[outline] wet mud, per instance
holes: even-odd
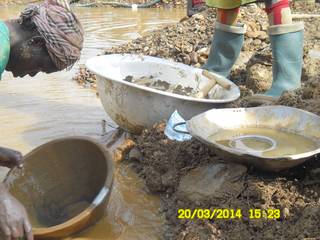
[[[1,131],[5,137],[0,139],[1,145],[19,150],[24,154],[36,147],[50,140],[71,135],[89,136],[97,139],[101,139],[101,120],[112,122],[105,113],[94,91],[88,89],[95,86],[94,76],[90,74],[93,78],[90,83],[86,81],[84,89],[71,79],[77,70],[78,65],[75,65],[74,69],[68,72],[65,71],[48,75],[44,74],[39,74],[33,78],[27,77],[23,79],[12,77],[10,73],[5,73],[1,81],[0,93]],[[103,212],[104,216],[96,225],[77,235],[76,238],[83,239],[156,239],[162,235],[162,217],[158,214],[159,202],[158,197],[148,194],[141,179],[126,164],[118,164],[115,173],[115,180],[108,208]],[[151,9],[134,12],[130,9],[96,8],[73,8],[83,24],[86,34],[85,44],[80,62],[84,62],[89,58],[97,55],[102,49],[124,43],[146,32],[153,30],[176,21],[186,12],[182,9]],[[60,216],[75,215],[84,205],[82,200],[87,201],[86,198],[64,204],[66,208],[61,209],[66,213]],[[6,19],[18,17],[23,6],[9,8],[4,7],[0,14],[0,19]],[[114,159],[121,159],[132,143],[128,141],[128,146],[115,149]],[[59,217],[54,207],[50,206],[50,216]],[[5,174],[5,168],[0,168],[1,179]],[[107,127],[108,132],[111,127]]]
[[[204,145],[195,139],[183,143],[173,142],[166,138],[163,133],[165,124],[161,123],[144,132],[134,139],[136,147],[127,155],[128,159],[122,164],[118,171],[129,171],[123,167],[130,165],[139,175],[143,182],[136,188],[137,182],[134,177],[121,179],[127,173],[120,173],[119,184],[114,188],[107,216],[94,228],[89,229],[80,236],[93,236],[103,239],[109,236],[116,238],[121,237],[129,239],[146,239],[150,236],[149,232],[161,238],[185,240],[212,239],[291,239],[318,238],[320,234],[318,223],[320,216],[320,170],[319,157],[315,157],[303,165],[288,171],[275,174],[266,173],[237,165],[231,168]],[[137,53],[168,58],[198,67],[206,61],[213,32],[215,11],[210,9],[189,19],[185,19],[178,24],[167,27],[163,30],[156,31],[122,46],[107,50],[106,53]],[[249,25],[245,38],[245,44],[238,62],[232,72],[231,79],[239,85],[242,92],[242,97],[266,90],[271,84],[271,60],[269,41],[266,34],[267,20],[263,10],[253,5],[245,9],[241,19]],[[318,29],[320,19],[304,19],[306,26],[306,35],[304,57],[303,85],[300,90],[285,93],[276,104],[299,107],[320,115],[319,90],[319,77],[317,71],[319,59],[314,57],[313,51],[320,51]],[[209,209],[241,209],[243,215],[240,219],[211,221],[207,220],[181,220],[177,218],[179,208],[186,209],[204,208]],[[263,218],[251,219],[248,213],[250,209],[279,209],[282,216],[278,219],[269,219]],[[190,193],[195,191],[189,180],[195,176],[201,180],[200,176],[204,176],[207,191],[200,191],[195,195]],[[84,76],[79,74],[75,79],[85,85],[95,86],[95,76],[83,69]],[[155,210],[158,206],[155,199],[141,190],[145,184],[148,190],[161,198],[161,209],[160,213]],[[226,181],[219,183],[221,187],[213,191],[208,191],[217,180],[220,173]],[[158,228],[161,223],[158,216],[164,216],[166,221],[164,233]],[[240,107],[249,106],[243,98],[237,102],[229,105]],[[154,203],[147,214],[141,216],[141,206],[147,206]],[[143,224],[149,220],[159,223],[151,226]],[[119,207],[119,199],[129,202]],[[119,194],[118,188],[125,188],[125,194]],[[317,8],[309,13],[319,12]],[[255,72],[264,73],[258,77]],[[140,220],[134,221],[138,215]],[[135,195],[131,195],[134,188]],[[91,82],[87,81],[89,75]],[[139,197],[142,193],[144,198]]]
[[[165,123],[161,123],[148,130],[144,131],[142,135],[136,138],[137,149],[142,155],[138,158],[129,158],[128,160],[143,179],[149,191],[159,195],[162,201],[161,213],[166,217],[167,231],[164,235],[165,239],[268,239],[290,239],[317,238],[320,234],[318,226],[318,219],[320,215],[320,165],[319,158],[315,157],[303,165],[290,170],[275,174],[259,171],[253,168],[248,168],[236,164],[228,169],[229,164],[221,166],[224,162],[207,147],[195,139],[181,143],[169,140],[164,134]],[[240,209],[242,213],[241,219],[220,219],[214,220],[198,219],[188,220],[178,219],[178,209],[197,209]],[[254,219],[249,215],[250,209],[280,209],[280,219],[268,219],[264,217]],[[230,176],[228,181],[221,183],[222,176]],[[214,171],[218,177],[214,179]],[[201,186],[196,185],[201,181]]]
[[[166,81],[158,79],[155,79],[154,76],[145,76],[138,78],[134,78],[133,76],[129,75],[122,80],[126,81],[139,85],[149,87],[153,89],[181,95],[186,96],[194,96],[198,92],[197,91],[190,87],[185,87],[180,84],[176,85],[172,85]]]
[[[161,198],[161,214],[166,218],[166,230],[162,237],[166,239],[190,240],[227,239],[317,239],[320,235],[318,220],[320,216],[320,167],[319,156],[315,156],[304,164],[289,170],[278,173],[267,173],[251,167],[244,167],[237,165],[231,168],[210,149],[195,139],[181,143],[167,139],[164,134],[165,123],[159,123],[151,129],[144,130],[142,134],[134,139],[136,147],[127,155],[127,161],[143,180],[148,190]],[[207,59],[214,25],[215,11],[210,9],[179,23],[151,33],[119,47],[106,50],[106,54],[119,53],[135,53],[161,57],[170,59],[197,67],[201,66]],[[254,4],[243,9],[240,20],[248,25],[244,46],[230,77],[241,89],[242,97],[227,107],[250,107],[245,97],[268,90],[272,83],[272,58],[270,44],[266,31],[268,24],[265,12]],[[295,21],[304,21],[305,25],[304,63],[301,88],[295,91],[285,92],[277,102],[272,103],[300,108],[320,115],[320,80],[318,72],[320,47],[318,30],[320,23],[320,18],[295,18]],[[198,219],[178,219],[178,209],[240,209],[242,213],[241,219],[218,219],[214,220]],[[276,219],[264,216],[255,218],[249,212],[254,209],[276,209],[280,211],[280,217]],[[294,4],[293,9],[294,13],[319,13],[319,2],[311,8]],[[223,176],[223,182],[217,182],[216,176]]]

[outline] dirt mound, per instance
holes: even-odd
[[[136,139],[136,141],[139,146],[139,150],[142,154],[142,156],[148,156],[142,158],[138,164],[144,167],[139,171],[146,180],[146,184],[151,192],[172,192],[176,191],[177,185],[179,182],[180,177],[183,172],[193,168],[194,166],[198,166],[210,162],[216,156],[207,147],[194,140],[185,143],[181,143],[169,140],[164,134],[165,123],[161,123],[153,128],[144,130],[141,136]]]
[[[276,174],[264,173],[251,168],[243,177],[243,183],[237,185],[237,191],[233,191],[235,184],[223,185],[223,191],[230,194],[219,194],[219,201],[217,201],[217,194],[209,195],[199,200],[191,201],[178,190],[182,179],[191,178],[187,176],[204,166],[220,165],[222,161],[209,149],[197,140],[193,140],[181,143],[172,141],[166,138],[163,132],[166,124],[162,123],[144,131],[136,140],[138,148],[142,155],[139,160],[132,161],[134,167],[145,180],[147,186],[150,191],[159,193],[162,199],[162,212],[166,216],[168,227],[166,234],[166,239],[297,239],[320,236],[320,230],[318,226],[318,220],[320,216],[320,160],[315,158],[303,165],[288,171]],[[188,220],[178,219],[178,209],[202,209],[241,209],[242,215],[241,219],[226,220],[218,219],[214,221],[206,220]],[[250,209],[279,209],[281,213],[280,219],[251,219],[249,213]]]
[[[214,190],[201,191],[192,187],[187,191],[183,191],[193,177],[209,183],[217,180],[205,171],[209,169],[216,174],[220,173],[217,169],[225,169],[221,159],[206,146],[194,139],[183,143],[172,141],[166,138],[164,134],[165,123],[161,123],[144,132],[135,139],[136,147],[130,152],[128,160],[144,180],[149,191],[160,195],[162,200],[162,212],[166,218],[167,224],[166,239],[190,240],[225,239],[318,239],[320,235],[319,221],[320,213],[320,159],[316,157],[304,164],[288,171],[275,174],[261,172],[253,168],[235,174],[227,172],[231,169],[226,166],[227,176],[242,176],[235,184],[221,184],[223,191]],[[207,59],[214,29],[215,12],[212,8],[189,19],[184,19],[179,23],[151,33],[119,47],[107,50],[105,54],[118,53],[135,53],[161,57],[181,62],[198,67],[204,63]],[[269,41],[266,32],[268,24],[265,12],[255,4],[243,8],[240,20],[248,25],[248,31],[245,36],[245,43],[239,59],[232,71],[230,77],[241,89],[242,97],[239,101],[232,103],[228,107],[247,107],[248,103],[243,97],[259,92],[263,92],[271,86],[272,56]],[[291,92],[285,92],[276,104],[298,107],[320,115],[320,78],[318,72],[318,68],[320,61],[320,51],[319,34],[320,18],[304,18],[305,27],[304,64],[301,89]],[[178,219],[178,209],[201,209],[241,209],[242,215],[241,219],[226,220],[222,219],[212,220],[188,220]],[[249,212],[255,209],[262,210],[279,209],[281,213],[280,219],[252,219]],[[95,84],[94,76],[84,69],[77,79],[85,84],[89,83],[86,79],[90,79],[89,86]],[[316,7],[308,5],[304,9],[309,13],[318,13],[320,8],[317,2]],[[226,173],[221,170],[221,174]]]
[[[284,93],[276,104],[290,106],[299,108],[320,115],[320,76],[319,76],[312,78],[306,82],[305,82],[303,87],[297,91],[289,92]]]
[[[168,26],[162,29],[151,32],[142,37],[129,42],[121,46],[112,48],[105,51],[105,54],[124,53],[140,54],[160,57],[199,67],[207,60],[214,31],[214,27],[216,12],[214,9],[208,9],[189,18],[182,19],[179,23]],[[240,88],[243,97],[257,93],[265,92],[272,85],[272,54],[270,46],[270,42],[267,34],[268,22],[266,14],[263,9],[263,5],[259,6],[254,4],[242,8],[239,22],[245,23],[248,27],[245,37],[245,41],[239,58],[231,72],[230,79],[236,83]],[[317,67],[320,62],[319,56],[320,48],[318,27],[320,24],[320,18],[300,18],[295,17],[295,21],[303,21],[305,25],[304,64],[302,80],[307,81],[311,78],[317,76]],[[96,87],[94,75],[83,68],[75,78],[80,84],[89,87]],[[319,2],[315,5],[300,3],[293,7],[294,11],[301,11],[301,5],[311,13],[316,13],[320,11]]]

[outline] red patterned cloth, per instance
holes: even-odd
[[[56,67],[60,70],[70,67],[80,58],[82,47],[83,49],[84,32],[81,24],[76,17],[73,12],[71,12],[69,4],[66,0],[46,0],[45,2],[39,5],[31,5],[24,10],[21,14],[20,19],[21,22],[30,21],[34,24],[45,41],[48,52]]]

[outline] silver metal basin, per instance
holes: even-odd
[[[320,117],[316,115],[299,109],[282,106],[267,106],[265,107],[230,109],[214,109],[194,117],[187,122],[187,128],[191,135],[208,145],[222,158],[227,161],[231,161],[249,165],[253,165],[263,170],[274,171],[278,171],[290,168],[298,165],[304,162],[311,157],[320,153]],[[249,147],[243,147],[243,143],[239,144],[239,148],[232,147],[232,144],[246,138],[236,134],[238,129],[249,129],[247,128],[264,129],[270,129],[275,132],[285,132],[289,134],[293,134],[303,137],[312,143],[312,147],[307,151],[292,155],[282,154],[270,157],[262,155],[261,152],[254,150],[250,151]],[[230,141],[231,144],[223,144],[219,141],[213,140],[212,136],[215,136],[219,131],[230,132],[235,131],[233,141]],[[274,141],[268,137],[258,134],[256,135],[247,135],[248,138],[259,139],[260,148],[262,145],[268,151],[273,150]],[[303,141],[296,141],[295,146],[292,145],[292,139],[288,138],[283,140],[285,146],[291,149],[304,144]]]
[[[143,128],[150,127],[161,120],[168,119],[172,113],[177,109],[184,118],[189,119],[198,114],[213,108],[221,108],[227,103],[234,101],[240,97],[240,89],[228,79],[232,86],[230,90],[220,89],[219,99],[200,99],[166,92],[124,81],[124,78],[129,75],[138,78],[151,75],[158,79],[165,81],[171,84],[180,84],[185,87],[191,87],[195,89],[204,78],[201,74],[202,70],[179,63],[154,57],[134,55],[121,55],[115,54],[95,57],[87,61],[86,65],[88,69],[97,75],[97,83],[99,95],[106,111],[111,118],[121,127],[133,133],[140,133]]]

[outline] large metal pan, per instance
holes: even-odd
[[[190,134],[212,148],[220,156],[227,161],[231,161],[255,166],[263,170],[278,171],[290,168],[299,165],[311,157],[320,153],[320,117],[316,115],[296,108],[281,106],[267,106],[265,107],[230,109],[215,109],[208,111],[193,118],[187,122],[187,129]],[[288,155],[273,157],[268,157],[262,156],[256,152],[251,151],[244,149],[239,149],[220,144],[216,141],[212,141],[211,137],[219,131],[246,128],[250,128],[248,127],[273,129],[298,134],[312,140],[316,146],[310,151],[292,155]],[[272,139],[266,138],[263,139],[270,141],[272,146]],[[288,145],[290,142],[288,138]]]
[[[109,116],[121,127],[133,133],[140,133],[143,128],[151,127],[158,122],[169,118],[172,113],[176,110],[187,120],[196,115],[213,108],[221,108],[227,103],[234,101],[240,97],[240,91],[238,87],[229,80],[223,79],[231,85],[231,90],[220,88],[219,98],[215,99],[202,99],[184,96],[158,90],[124,81],[124,78],[129,75],[138,78],[151,75],[158,79],[162,80],[174,85],[179,84],[196,89],[200,82],[207,79],[201,74],[202,70],[179,63],[154,57],[134,55],[121,55],[115,54],[95,57],[87,61],[86,65],[88,69],[97,75],[97,84],[100,98],[105,109]]]
[[[36,239],[61,239],[65,237],[78,232],[93,224],[103,216],[110,196],[113,182],[113,166],[112,159],[102,146],[92,139],[81,137],[71,137],[52,141],[37,148],[24,157],[24,169],[14,169],[10,171],[4,182],[13,196],[14,196],[24,205],[26,209],[33,227],[33,232]]]

